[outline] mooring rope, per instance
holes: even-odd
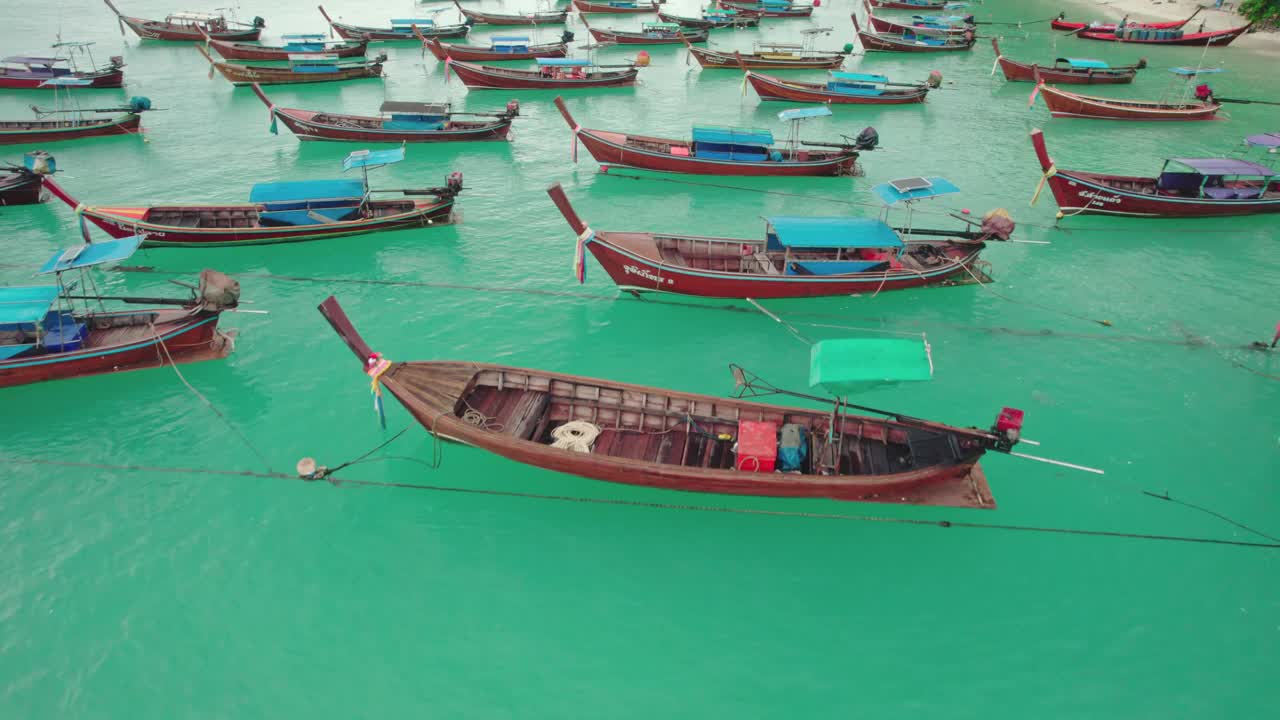
[[[285,473],[135,465],[125,465],[4,457],[0,461],[12,465],[48,466],[135,472],[231,476],[313,482],[322,479],[335,487],[350,486],[391,488],[508,498],[694,512],[719,513],[770,517],[896,524],[919,527],[952,528],[1050,534],[1212,545],[1265,549],[1280,549],[1280,542],[1266,542],[1121,531],[1116,531],[913,518],[899,518],[882,516],[759,509],[560,495],[485,488],[476,488],[391,481],[376,481],[334,477],[328,474],[322,478],[305,478]],[[1236,525],[1268,538],[1263,534],[1232,521]]]

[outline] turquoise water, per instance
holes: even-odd
[[[303,455],[337,466],[409,427],[383,454],[408,458],[358,464],[342,474],[356,479],[635,502],[1263,540],[1206,514],[1141,494],[1164,491],[1275,535],[1280,494],[1280,360],[1242,347],[1272,335],[1279,287],[1274,217],[1170,222],[1075,217],[1055,231],[1052,197],[1027,207],[1040,175],[1026,133],[1043,126],[1059,166],[1147,175],[1167,156],[1232,152],[1243,135],[1278,129],[1275,107],[1233,105],[1226,121],[1169,125],[1057,120],[1025,104],[1031,86],[992,77],[989,46],[965,55],[855,58],[847,66],[910,81],[940,69],[948,83],[919,108],[844,108],[804,130],[817,140],[876,126],[884,147],[863,157],[867,177],[784,181],[600,176],[586,153],[572,165],[569,132],[543,93],[468,92],[413,45],[390,46],[387,80],[270,90],[280,105],[371,113],[383,99],[452,101],[459,110],[496,110],[518,96],[523,111],[512,143],[409,148],[409,161],[377,173],[382,187],[438,185],[452,169],[466,174],[459,225],[294,245],[140,252],[135,263],[176,274],[107,273],[107,290],[156,294],[210,266],[241,278],[244,298],[270,315],[225,315],[240,340],[228,360],[182,366],[182,373],[237,430],[222,422],[168,368],[0,390],[0,543],[0,718],[550,717],[1261,717],[1273,712],[1280,610],[1276,551],[1200,544],[728,513],[320,484],[244,476],[29,464],[22,461],[288,472]],[[861,328],[927,334],[938,367],[933,382],[867,392],[858,401],[963,425],[987,425],[1004,404],[1027,410],[1028,452],[1106,469],[1102,477],[998,455],[983,461],[999,507],[991,512],[690,495],[611,485],[516,465],[473,449],[447,445],[434,471],[432,439],[393,401],[384,432],[370,409],[367,381],[313,306],[335,293],[372,346],[394,359],[487,360],[722,395],[733,387],[726,366],[734,361],[781,385],[804,388],[809,348],[766,318],[735,303],[621,296],[590,259],[583,288],[572,280],[573,236],[542,191],[556,180],[595,227],[757,237],[765,214],[876,214],[866,190],[876,182],[916,174],[948,176],[966,191],[932,209],[1007,207],[1027,243],[989,248],[996,284],[765,304],[814,339],[866,334]],[[0,34],[8,54],[34,54],[61,34],[126,57],[128,90],[85,92],[84,104],[146,94],[162,109],[143,118],[149,143],[130,137],[54,145],[65,187],[89,204],[243,201],[255,181],[335,177],[350,146],[269,135],[266,111],[247,88],[232,89],[191,47],[122,38],[100,2],[66,0],[9,18]],[[569,106],[585,126],[678,136],[695,123],[781,127],[733,72],[699,71],[680,48],[655,48],[640,88],[575,95]],[[3,209],[3,283],[27,283],[31,268],[78,237],[69,207],[52,204]],[[1004,33],[1003,51],[1030,60],[1073,54],[1130,62],[1139,52],[1052,35],[1043,24]],[[1232,47],[1207,53],[1230,70],[1213,81],[1221,96],[1280,98],[1267,58]],[[837,0],[806,21],[768,21],[764,30],[714,33],[716,44],[747,48],[759,38],[795,40],[804,26],[835,26],[823,47],[850,41],[849,2]],[[1164,67],[1199,62],[1199,50],[1154,48],[1137,83],[1096,93],[1160,97]],[[311,2],[242,7],[268,19],[268,39],[324,27]],[[331,2],[330,13],[364,25],[416,13],[407,2]],[[979,19],[1043,19],[1058,13],[1055,3],[999,1],[977,7]],[[0,98],[0,117],[21,117],[46,95],[12,93]],[[125,0],[122,10],[146,18],[181,9],[160,0]],[[631,27],[639,18],[602,19],[594,25]]]

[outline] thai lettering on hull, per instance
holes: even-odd
[[[675,281],[671,278],[663,278],[645,268],[642,268],[635,265],[624,265],[623,270],[628,275],[636,275],[657,284],[662,284],[673,285]]]

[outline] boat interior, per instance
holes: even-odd
[[[93,127],[108,124],[119,119],[115,117],[102,116],[97,118],[82,119],[36,120],[8,121],[0,121],[0,130],[22,131],[27,130],[40,130]]]
[[[184,228],[250,228],[259,227],[309,225],[377,218],[411,212],[418,207],[414,200],[406,199],[366,200],[355,199],[350,205],[338,206],[325,202],[322,207],[312,208],[306,207],[296,208],[286,213],[263,211],[260,205],[208,206],[162,206],[149,208],[142,218],[145,223]]]
[[[111,347],[149,339],[190,318],[189,314],[183,311],[142,310],[138,311],[94,313],[74,313],[63,310],[51,310],[39,324],[14,324],[0,325],[0,362],[11,359],[68,353],[88,349]]]
[[[1188,172],[1165,172],[1156,178],[1083,173],[1072,173],[1101,185],[1133,193],[1171,197],[1220,200],[1241,200],[1280,199],[1280,179],[1260,178],[1209,176]]]
[[[834,150],[799,150],[752,143],[689,141],[634,135],[607,131],[591,130],[593,134],[613,143],[651,153],[681,157],[744,162],[819,162],[841,157],[856,157],[857,153]]]
[[[656,259],[668,265],[702,270],[753,275],[844,275],[868,273],[931,271],[960,261],[975,251],[975,246],[947,241],[910,241],[900,256],[893,248],[786,248],[763,241],[685,236],[609,233],[607,239],[628,249],[652,256],[654,251],[645,252],[636,246],[648,244],[656,250]]]
[[[778,471],[820,475],[884,475],[969,461],[976,456],[972,440],[944,430],[900,424],[875,418],[842,415],[835,419],[835,434],[830,433],[832,412],[775,409],[758,403],[700,397],[574,381],[506,369],[485,369],[475,375],[453,409],[459,419],[513,439],[550,446],[567,433],[557,429],[574,420],[591,424],[599,432],[589,444],[591,454],[653,463],[717,470],[738,469],[749,473]]]

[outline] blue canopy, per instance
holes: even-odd
[[[143,236],[137,235],[115,240],[82,244],[56,254],[40,268],[37,274],[61,273],[65,271],[125,260],[135,252],[143,240]]]
[[[1168,70],[1174,74],[1184,76],[1194,76],[1200,74],[1222,73],[1226,70],[1223,68],[1199,68],[1175,67]]]
[[[361,199],[364,194],[364,183],[359,180],[340,180],[317,180],[268,183],[262,183],[252,186],[249,199],[251,203],[283,203],[312,200],[331,199]]]
[[[885,83],[889,81],[887,77],[883,75],[832,71],[829,74],[832,79],[837,81],[852,82]]]
[[[510,44],[525,44],[529,43],[530,39],[528,36],[493,36],[491,39],[491,45]]]
[[[404,146],[397,148],[377,151],[363,150],[352,152],[343,162],[344,171],[350,170],[354,168],[366,168],[379,167],[400,162],[405,159],[406,153]]]
[[[403,18],[401,19],[391,19],[391,24],[393,27],[398,26],[410,26],[414,25],[425,26],[429,26],[434,25],[434,20],[430,19],[425,19]]]
[[[694,127],[692,131],[693,142],[733,145],[767,146],[773,144],[774,140],[772,133],[766,130],[743,129],[726,127]]]
[[[1110,66],[1104,61],[1096,59],[1076,58],[1059,58],[1057,62],[1062,62],[1068,64],[1071,68],[1088,69],[1108,69]]]
[[[0,288],[0,325],[29,324],[38,322],[45,317],[59,293],[59,288],[55,285],[50,286],[25,286]]]
[[[281,36],[283,40],[316,41],[323,42],[326,37],[322,34],[286,34]]]
[[[895,180],[874,186],[871,191],[883,202],[888,205],[940,196],[960,192],[959,188],[949,180],[941,177],[917,178]]]
[[[590,60],[573,58],[537,58],[537,64],[541,66],[578,67],[587,67],[593,64]]]
[[[89,79],[66,76],[58,76],[44,81],[40,83],[40,87],[55,86],[87,86],[92,85],[93,81]]]
[[[783,247],[808,248],[900,248],[905,245],[895,230],[880,220],[867,218],[773,216],[765,218]]]
[[[833,115],[828,105],[820,105],[818,106],[799,108],[784,110],[778,113],[779,120],[784,121],[792,121]]]

